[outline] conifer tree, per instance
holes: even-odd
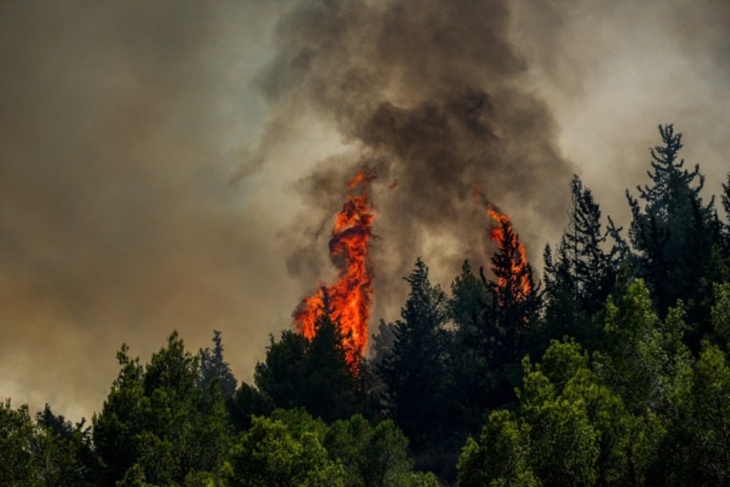
[[[699,164],[691,171],[684,168],[685,161],[679,158],[679,152],[683,146],[680,133],[676,133],[672,124],[658,127],[663,144],[651,150],[651,170],[647,172],[652,185],[638,186],[638,199],[626,192],[633,216],[629,233],[632,244],[637,253],[636,260],[637,273],[649,283],[659,311],[662,315],[681,298],[685,301],[696,298],[694,292],[709,260],[712,245],[717,239],[717,226],[714,216],[713,201],[704,204],[700,195],[704,182],[704,177],[699,171]]]
[[[437,440],[444,437],[444,425],[447,420],[445,398],[447,377],[445,373],[446,333],[443,328],[447,318],[446,295],[439,287],[430,284],[427,265],[419,257],[411,274],[404,279],[410,284],[409,298],[401,311],[401,319],[394,323],[394,344],[379,366],[378,371],[387,389],[386,400],[390,416],[409,438],[414,450],[422,451],[427,447],[439,446]]]
[[[204,391],[213,380],[217,380],[217,384],[224,399],[227,400],[231,398],[235,392],[237,387],[237,381],[232,372],[228,363],[224,359],[221,332],[217,330],[213,330],[214,334],[213,338],[214,346],[213,350],[206,348],[200,350],[201,386]]]
[[[534,280],[532,267],[527,260],[523,246],[514,230],[510,221],[505,218],[500,221],[500,226],[496,234],[498,238],[498,249],[491,259],[491,268],[496,280],[488,281],[482,272],[481,276],[484,283],[490,290],[493,297],[493,308],[490,312],[495,314],[496,327],[494,339],[494,346],[503,353],[502,362],[518,364],[525,350],[524,337],[536,318],[541,305],[541,293]]]
[[[310,341],[301,334],[291,331],[284,331],[279,342],[275,342],[272,337],[264,362],[256,365],[255,382],[258,388],[265,397],[269,398],[275,407],[289,409],[303,406],[310,414],[329,423],[339,419],[347,418],[359,411],[361,402],[361,396],[358,390],[358,382],[346,359],[347,352],[341,328],[331,317],[328,298],[325,292],[322,308],[319,312],[314,336]]]
[[[620,228],[616,228],[612,220],[608,218],[608,227],[604,232],[601,221],[601,211],[590,189],[584,186],[578,176],[574,176],[570,184],[571,192],[570,222],[554,252],[547,246],[544,254],[545,262],[546,308],[544,324],[547,338],[559,338],[565,335],[571,335],[590,348],[595,348],[600,336],[599,321],[593,319],[596,312],[601,310],[616,281],[620,262],[627,257],[626,245],[620,236]]]

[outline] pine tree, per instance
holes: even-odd
[[[446,333],[443,327],[447,320],[446,295],[439,287],[431,284],[428,275],[428,268],[419,257],[411,274],[405,278],[411,288],[407,302],[401,310],[401,319],[394,323],[394,342],[391,350],[384,358],[377,369],[387,389],[386,398],[389,415],[408,437],[414,450],[422,452],[428,448],[439,446],[439,440],[444,437],[444,424],[448,419],[446,415],[447,402],[445,397],[447,378],[445,371]]]
[[[652,184],[638,187],[638,199],[626,192],[633,216],[629,233],[632,244],[637,253],[636,260],[637,271],[649,284],[659,311],[662,315],[681,298],[685,301],[697,298],[694,291],[698,289],[698,282],[709,260],[713,242],[717,241],[716,231],[717,227],[712,200],[707,204],[703,203],[700,194],[704,184],[704,177],[699,171],[699,164],[690,171],[684,168],[685,161],[677,156],[682,147],[681,134],[674,132],[673,125],[660,126],[659,130],[663,145],[650,150],[652,171],[647,172]]]
[[[620,263],[627,255],[626,245],[620,236],[620,228],[616,228],[612,220],[608,218],[608,227],[604,232],[601,222],[601,211],[590,189],[584,186],[578,176],[574,176],[570,184],[571,194],[570,223],[554,253],[547,245],[544,255],[545,260],[546,308],[544,324],[547,338],[560,338],[564,335],[571,335],[590,348],[594,348],[599,340],[601,326],[597,326],[594,315],[603,308],[605,301],[615,284]]]
[[[201,377],[201,388],[205,391],[213,380],[217,380],[217,384],[224,399],[227,400],[231,398],[235,392],[237,387],[237,381],[232,372],[228,363],[224,359],[221,332],[217,330],[213,330],[214,334],[212,340],[215,346],[212,350],[208,348],[199,350],[200,359]]]
[[[275,342],[272,337],[264,362],[257,364],[255,371],[255,382],[259,391],[277,407],[286,409],[303,407],[311,414],[329,423],[352,415],[359,411],[362,397],[358,388],[358,381],[347,361],[346,339],[342,334],[341,328],[332,318],[328,297],[325,292],[322,309],[318,313],[314,337],[310,340],[298,333],[291,331],[284,331],[279,342]],[[266,405],[266,399],[251,397],[261,405]]]
[[[532,268],[526,258],[524,247],[509,220],[505,218],[500,221],[499,231],[492,233],[498,236],[498,249],[491,259],[491,270],[495,277],[496,281],[488,281],[482,272],[482,280],[493,296],[493,309],[485,311],[496,315],[496,334],[492,337],[494,346],[504,354],[503,361],[518,364],[525,351],[524,336],[537,316],[541,306],[541,293],[534,280]]]
[[[198,357],[186,351],[176,331],[168,339],[167,347],[161,349],[151,357],[150,363],[143,367],[137,358],[130,358],[127,345],[123,345],[117,356],[121,369],[101,410],[93,419],[93,434],[94,446],[104,465],[105,484],[111,485],[126,478],[129,482],[141,476],[146,482],[168,485],[182,482],[187,476],[200,472],[216,472],[222,465],[223,455],[227,448],[227,429],[223,400],[217,388],[211,388],[205,395],[199,386],[201,378]]]

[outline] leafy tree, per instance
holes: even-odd
[[[555,384],[540,370],[539,366],[533,366],[526,360],[524,385],[520,393],[520,410],[524,421],[529,425],[533,470],[545,485],[591,485],[596,483],[598,475],[597,465],[600,452],[598,442],[600,436],[592,424],[585,398],[574,394],[564,395],[559,384]],[[586,370],[581,365],[580,370]]]
[[[679,373],[689,364],[689,353],[682,341],[686,326],[684,322],[684,311],[681,305],[670,310],[665,320],[661,322],[653,309],[648,289],[642,280],[636,280],[630,284],[626,291],[616,302],[611,298],[606,306],[605,339],[603,350],[596,354],[596,365],[602,380],[622,397],[631,411],[641,415],[648,411],[663,412],[670,408],[671,396],[676,384]]]
[[[413,472],[407,451],[408,440],[392,421],[386,420],[379,423],[374,427],[361,415],[356,415],[347,420],[339,420],[330,426],[326,435],[325,444],[332,458],[340,461],[344,467],[347,475],[345,485],[351,487],[383,487],[387,486],[400,487],[431,484],[438,485],[435,478],[429,474],[421,474]]]
[[[519,416],[504,410],[492,412],[480,436],[467,442],[459,461],[459,485],[537,485],[552,486],[575,485],[642,485],[657,457],[658,446],[664,435],[663,425],[654,415],[636,416],[627,411],[621,398],[603,384],[591,369],[588,355],[572,340],[563,343],[552,341],[540,364],[532,364],[527,357],[523,362],[525,373],[524,385],[519,392],[520,401]]]
[[[155,484],[181,483],[190,473],[204,471],[215,472],[221,467],[224,453],[227,449],[227,428],[222,397],[216,383],[212,382],[206,394],[199,387],[201,379],[198,358],[185,351],[183,342],[174,331],[168,339],[167,347],[154,354],[146,367],[141,366],[138,359],[129,358],[128,349],[125,344],[118,354],[121,370],[101,411],[93,420],[93,439],[96,450],[104,463],[106,482],[112,484],[117,481],[134,482],[143,480]],[[139,475],[140,468],[144,476]]]
[[[541,485],[531,469],[530,462],[529,426],[523,422],[518,422],[508,411],[499,410],[491,413],[478,439],[469,438],[460,456],[457,468],[458,474],[458,484],[462,487],[480,487],[484,486],[495,487],[507,486],[524,487],[536,487]]]
[[[2,458],[0,462],[0,478],[8,485],[41,485],[41,479],[39,469],[34,457],[33,447],[36,440],[36,432],[27,405],[23,405],[16,410],[11,407],[11,402],[8,398],[5,402],[0,402],[0,451]]]
[[[98,457],[94,451],[91,441],[90,428],[85,427],[85,419],[75,425],[68,421],[62,416],[58,416],[53,413],[49,405],[46,405],[43,411],[36,413],[36,423],[38,427],[37,444],[37,453],[42,477],[47,485],[84,485],[99,484],[100,466]]]
[[[326,450],[321,444],[321,435],[313,428],[314,422],[305,423],[297,430],[290,427],[282,420],[254,416],[252,426],[234,445],[229,458],[229,468],[226,474],[229,485],[234,486],[260,487],[317,486],[344,486],[345,472],[341,464],[331,461]]]
[[[676,394],[677,411],[662,451],[664,458],[657,469],[658,476],[663,485],[728,485],[730,481],[730,431],[727,426],[730,422],[730,371],[725,354],[717,347],[706,342],[696,366],[687,369],[682,378],[682,383]]]
[[[137,358],[132,359],[128,354],[129,348],[124,344],[116,355],[121,369],[113,383],[111,391],[104,403],[101,414],[93,416],[93,441],[96,450],[103,462],[107,484],[113,485],[116,480],[123,479],[128,469],[134,465],[140,454],[136,434],[144,429],[143,414],[150,400],[145,398],[143,382],[144,369]]]

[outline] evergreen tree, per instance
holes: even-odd
[[[199,351],[200,358],[201,378],[201,389],[206,390],[212,381],[216,380],[221,394],[225,400],[229,400],[235,392],[237,387],[237,381],[232,372],[228,363],[224,359],[221,332],[217,330],[213,330],[214,334],[212,340],[215,345],[213,349],[206,348]]]
[[[105,483],[111,485],[126,478],[131,482],[142,474],[144,481],[154,484],[182,483],[188,476],[197,472],[215,472],[222,466],[223,456],[227,448],[227,426],[222,396],[214,382],[205,393],[199,387],[201,378],[198,357],[185,351],[183,342],[175,331],[168,339],[167,346],[154,354],[146,367],[141,366],[138,359],[128,356],[128,349],[125,344],[117,355],[121,370],[99,414],[93,417],[93,437],[95,448],[104,464]]]
[[[724,255],[726,258],[730,258],[730,173],[727,174],[727,183],[722,183],[723,192],[721,197],[721,201],[725,214],[726,222],[722,227],[722,247],[724,251]]]
[[[251,425],[253,416],[268,416],[275,408],[274,402],[270,396],[263,393],[257,388],[244,382],[243,381],[232,398],[227,403],[229,418],[235,431],[239,432],[247,430]]]
[[[570,223],[554,253],[548,245],[544,253],[545,263],[546,306],[543,333],[549,338],[559,338],[565,335],[573,336],[591,349],[595,349],[600,341],[601,322],[593,317],[601,309],[616,282],[620,263],[626,256],[626,246],[619,234],[620,230],[608,218],[608,227],[604,232],[601,222],[601,211],[590,189],[586,188],[578,177],[574,175],[571,185]],[[613,241],[609,249],[609,236]]]
[[[325,294],[324,305],[317,318],[315,335],[310,342],[303,335],[290,331],[283,332],[280,341],[276,342],[272,339],[267,351],[265,362],[257,364],[254,379],[259,391],[271,400],[275,407],[287,409],[303,407],[311,414],[329,423],[339,419],[344,419],[359,411],[363,400],[363,391],[358,389],[359,382],[346,360],[347,351],[345,347],[346,340],[343,336],[340,328],[331,318],[328,299]]]
[[[443,429],[447,419],[447,376],[445,372],[446,333],[443,327],[447,320],[446,295],[439,287],[431,284],[428,277],[428,268],[419,257],[411,274],[404,279],[410,284],[409,298],[401,311],[401,319],[394,323],[394,341],[392,349],[384,358],[378,370],[386,388],[386,401],[389,415],[410,440],[414,451],[423,455],[428,449],[432,449],[428,457],[417,458],[417,467],[432,466],[438,455],[433,449],[440,446],[448,432]]]
[[[99,483],[101,465],[92,445],[90,428],[85,426],[85,418],[78,423],[73,424],[62,416],[58,416],[53,413],[50,406],[46,404],[45,408],[36,414],[36,421],[39,431],[37,442],[38,454],[41,457],[39,463],[42,476],[46,485],[91,485]]]
[[[496,324],[489,338],[495,350],[502,354],[497,362],[518,364],[522,356],[526,351],[525,336],[537,317],[541,306],[541,293],[538,285],[534,282],[532,266],[527,261],[523,244],[519,240],[509,219],[502,217],[497,231],[492,234],[497,236],[498,251],[491,258],[491,270],[497,280],[488,281],[482,271],[481,276],[484,283],[491,292],[493,299],[489,306],[484,309],[485,315],[493,317],[486,320]]]
[[[638,199],[626,192],[633,216],[629,233],[632,244],[637,253],[636,260],[638,274],[646,280],[652,291],[658,310],[662,315],[680,298],[691,305],[699,299],[695,292],[709,260],[713,242],[717,241],[717,226],[712,200],[705,206],[700,195],[704,182],[704,176],[700,174],[698,165],[691,171],[684,168],[685,161],[679,158],[678,153],[682,147],[681,134],[674,132],[673,125],[658,126],[663,144],[651,150],[651,169],[648,173],[652,185],[638,186]]]
[[[494,356],[495,348],[490,340],[496,327],[493,318],[494,314],[486,312],[494,309],[492,295],[484,284],[472,271],[468,261],[464,261],[460,275],[452,283],[449,304],[449,312],[453,325],[447,358],[449,395],[452,399],[450,413],[455,431],[462,431],[464,439],[467,434],[476,434],[481,426],[484,412],[489,406],[493,406],[495,398],[494,393],[498,379],[498,367],[494,367],[495,363]]]

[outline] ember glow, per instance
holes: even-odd
[[[367,194],[369,183],[374,179],[374,175],[368,171],[362,170],[348,184],[349,191],[342,209],[336,216],[329,247],[330,254],[341,266],[339,278],[335,283],[329,286],[321,286],[318,292],[304,299],[294,313],[294,327],[310,340],[315,336],[317,320],[324,307],[324,293],[328,296],[330,312],[330,317],[339,325],[346,342],[347,361],[354,370],[366,348],[368,335],[367,331],[372,299],[372,275],[368,258],[369,243],[372,236],[372,226],[374,215]]]
[[[510,261],[510,276],[497,275],[497,286],[502,289],[511,288],[511,293],[516,301],[524,301],[530,294],[532,290],[525,248],[515,232],[508,215],[503,214],[490,204],[487,208],[489,214],[498,225],[491,229],[491,238],[499,247],[499,253]],[[493,266],[493,271],[497,270]]]

